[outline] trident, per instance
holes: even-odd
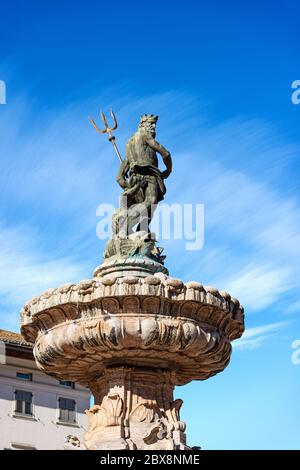
[[[117,129],[117,122],[116,117],[112,109],[111,108],[110,113],[113,119],[113,127],[110,128],[107,123],[105,116],[102,111],[100,111],[100,115],[105,127],[105,130],[103,130],[99,129],[94,120],[89,116],[89,119],[93,126],[96,130],[99,133],[103,134],[107,133],[108,135],[108,140],[112,143],[115,150],[118,158],[121,163],[122,163],[122,158],[115,142],[115,137],[112,133],[113,131]]]

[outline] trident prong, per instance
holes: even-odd
[[[107,123],[104,113],[100,110],[100,115],[106,129],[102,130],[96,125],[96,124],[94,120],[89,116],[89,119],[91,123],[98,133],[104,134],[107,133],[108,135],[108,140],[111,141],[117,154],[119,160],[122,164],[122,158],[115,142],[115,136],[111,133],[118,128],[116,127],[118,126],[116,117],[112,109],[111,108],[110,113],[113,119],[113,127],[110,128]]]
[[[106,120],[104,113],[101,111],[100,110],[100,115],[104,124],[106,129],[103,131],[101,132],[103,133],[107,132],[111,132],[117,129],[117,122],[116,117],[112,109],[111,108],[110,113],[113,119],[113,124],[115,125],[111,128],[109,128],[109,127]]]

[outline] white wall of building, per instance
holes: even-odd
[[[85,388],[75,384],[75,389],[61,386],[57,380],[42,373],[36,367],[34,361],[12,357],[6,357],[6,364],[0,364],[0,449],[11,448],[33,447],[37,449],[63,449],[66,438],[70,434],[78,437],[82,443],[83,436],[87,429],[87,419],[84,411],[90,407],[90,392]],[[15,409],[14,393],[16,389],[32,392],[33,396],[33,417],[16,416]],[[59,424],[58,419],[58,397],[70,398],[76,401],[76,424]],[[32,374],[32,381],[27,381],[16,378],[16,372],[26,372]]]

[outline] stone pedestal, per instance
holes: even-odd
[[[118,277],[122,277],[135,276],[140,278],[144,277],[153,276],[154,274],[161,273],[168,275],[168,271],[164,265],[160,263],[156,260],[149,257],[141,256],[132,256],[120,257],[114,256],[116,257],[111,257],[106,260],[99,266],[95,269],[94,274],[94,278],[102,278],[111,276]]]
[[[34,343],[34,354],[39,368],[61,380],[69,380],[89,385],[95,397],[95,404],[87,413],[89,420],[89,428],[83,445],[89,449],[186,449],[184,426],[179,417],[180,400],[173,400],[174,385],[183,385],[193,380],[204,380],[223,370],[229,363],[231,352],[231,341],[240,336],[245,328],[243,310],[238,301],[225,292],[193,282],[185,283],[159,272],[154,275],[127,276],[109,275],[102,276],[50,290],[26,303],[21,313],[21,330],[25,339]]]
[[[95,405],[87,411],[89,422],[89,430],[85,437],[85,443],[89,449],[184,449],[186,442],[184,431],[186,426],[179,418],[179,411],[182,401],[173,399],[174,377],[170,371],[149,368],[125,367],[112,367],[106,369],[103,375],[91,384],[91,389],[95,398]]]

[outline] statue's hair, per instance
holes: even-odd
[[[141,116],[140,120],[139,127],[143,127],[146,123],[156,123],[158,119],[158,117],[157,115],[149,114],[145,114]]]

